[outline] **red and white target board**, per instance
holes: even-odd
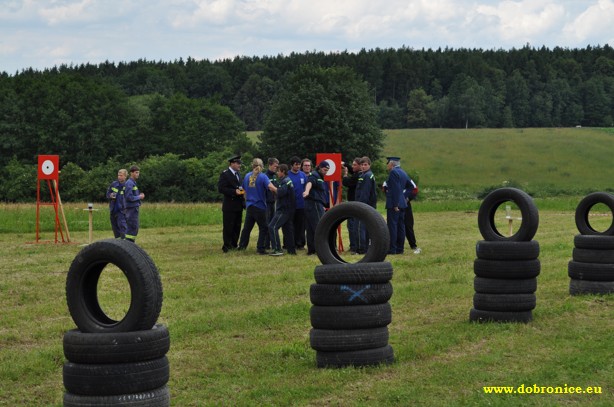
[[[36,242],[40,242],[40,206],[51,206],[54,208],[55,238],[55,243],[58,243],[58,233],[60,234],[63,242],[70,242],[70,236],[59,193],[59,155],[38,155],[38,166],[37,171],[38,175],[37,184],[37,199],[36,222]],[[43,200],[41,196],[41,180],[46,183],[49,194],[50,201]],[[64,222],[64,230],[62,230],[62,226],[60,222],[60,212]]]
[[[338,153],[316,153],[316,165],[323,161],[327,161],[329,165],[329,169],[327,173],[324,177],[324,181],[342,181],[342,164],[341,166],[342,159],[342,154]]]
[[[38,155],[38,180],[53,180],[58,181],[59,167],[59,155]]]

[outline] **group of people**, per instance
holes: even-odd
[[[130,168],[130,178],[126,169],[119,169],[117,176],[117,180],[112,182],[107,191],[106,196],[109,200],[110,219],[114,237],[118,239],[123,239],[135,242],[139,229],[139,209],[141,202],[145,197],[144,193],[140,192],[136,183],[140,175],[140,170],[138,166],[134,165]]]
[[[315,169],[311,160],[292,156],[288,165],[279,163],[277,158],[268,158],[266,171],[261,158],[254,158],[251,164],[251,171],[241,176],[241,155],[228,158],[229,167],[221,173],[218,182],[218,190],[223,196],[223,252],[247,249],[253,228],[257,223],[259,230],[256,248],[259,254],[277,256],[288,254],[295,255],[298,250],[307,249],[307,255],[315,254],[315,231],[318,223],[330,204],[331,194],[328,183],[323,180],[330,167],[329,161],[321,161]],[[417,245],[413,227],[414,222],[411,201],[416,196],[418,189],[415,183],[400,166],[400,157],[388,157],[387,169],[390,174],[383,186],[386,196],[387,222],[391,239],[389,254],[403,254],[406,237],[413,252],[417,254],[422,251]],[[343,186],[347,187],[347,200],[362,202],[376,208],[377,204],[377,184],[371,168],[371,160],[367,157],[354,158],[350,169],[343,165]],[[368,249],[370,240],[364,222],[350,217],[347,222],[351,254],[364,254]],[[283,231],[283,240],[280,240],[279,229]],[[247,214],[243,222],[243,209]]]

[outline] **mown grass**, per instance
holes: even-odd
[[[423,254],[388,257],[394,267],[390,345],[394,348],[396,359],[394,365],[374,368],[316,369],[314,352],[309,345],[309,288],[318,259],[304,254],[278,258],[255,255],[254,234],[248,252],[222,254],[218,206],[196,205],[190,208],[165,205],[143,207],[144,225],[137,242],[151,255],[161,273],[165,298],[159,322],[166,324],[171,332],[171,376],[169,384],[173,406],[232,405],[319,405],[538,406],[567,405],[608,406],[613,404],[614,363],[611,358],[612,296],[569,296],[566,266],[571,257],[575,229],[573,209],[566,199],[537,200],[540,211],[540,226],[535,239],[540,242],[542,271],[539,277],[534,321],[528,324],[474,324],[467,322],[473,294],[473,262],[478,235],[476,206],[459,210],[428,209],[416,203],[416,232]],[[62,333],[74,327],[65,303],[64,284],[69,265],[81,247],[76,244],[27,244],[33,240],[31,232],[0,232],[0,306],[2,318],[0,329],[0,405],[62,405]],[[485,395],[481,386],[521,386],[601,386],[603,394]],[[109,304],[127,294],[120,278],[101,287]],[[99,213],[106,223],[94,228],[95,240],[111,236],[105,214]],[[161,218],[161,227],[148,218],[154,211],[157,217],[182,220],[186,223],[170,226]],[[73,236],[78,243],[87,241],[87,228],[74,229]],[[197,226],[182,211],[211,220]],[[30,208],[20,215],[26,218],[35,212]]]

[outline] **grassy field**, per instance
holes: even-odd
[[[225,254],[220,251],[221,230],[217,205],[175,206],[171,205],[143,206],[144,225],[137,242],[151,255],[160,271],[164,289],[164,304],[159,322],[166,324],[171,332],[171,376],[169,384],[173,406],[244,405],[360,406],[364,405],[491,406],[613,405],[614,363],[611,358],[612,296],[569,296],[566,264],[570,259],[576,229],[568,200],[538,200],[540,224],[536,239],[540,242],[542,271],[538,279],[537,306],[530,324],[469,324],[467,316],[472,305],[475,244],[479,238],[476,209],[457,207],[451,211],[416,203],[416,235],[424,253],[389,257],[394,269],[390,339],[397,361],[391,366],[360,369],[316,369],[314,352],[309,345],[309,288],[318,259],[300,254],[278,258],[255,255],[255,231],[248,252]],[[62,335],[74,326],[66,307],[64,288],[68,267],[87,238],[87,227],[72,232],[74,244],[29,244],[33,239],[31,232],[0,233],[0,306],[3,321],[0,330],[0,405],[55,406],[62,405]],[[485,394],[483,386],[600,386],[602,394]],[[122,315],[126,306],[126,284],[115,272],[101,286],[101,300],[111,315]],[[111,236],[107,225],[94,228],[94,240]],[[34,207],[20,207],[23,219],[33,216]],[[150,224],[153,211],[162,225]],[[195,216],[202,216],[202,225],[191,224]],[[166,226],[173,219],[179,226]]]

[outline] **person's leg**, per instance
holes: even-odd
[[[284,224],[283,222],[282,229],[284,237],[284,241],[286,242],[286,251],[290,254],[296,254],[296,250],[294,242],[294,225],[292,220],[293,216],[287,216],[287,219]]]
[[[251,233],[253,228],[256,221],[253,212],[254,206],[247,207],[245,221],[241,232],[240,237],[238,248],[240,250],[246,249],[249,243]]]
[[[254,208],[254,215],[259,231],[257,243],[257,252],[261,254],[266,253],[266,245],[265,247],[266,237],[268,236],[267,211],[259,208]]]
[[[231,234],[230,246],[233,250],[237,248],[240,235],[243,215],[243,210],[231,212],[232,215],[231,220],[231,228],[230,226]]]
[[[139,207],[126,208],[126,222],[127,226],[126,233],[126,240],[130,241],[135,242],[136,238],[138,234],[139,224]]]
[[[408,206],[405,211],[405,231],[406,237],[411,249],[417,249],[417,244],[416,239],[414,231],[414,219],[412,207],[410,202],[408,202]]]
[[[358,248],[357,243],[358,238],[356,230],[356,226],[357,220],[354,218],[351,218],[347,219],[347,226],[349,238],[349,248],[350,252],[357,252]]]
[[[390,248],[388,252],[390,254],[396,254],[397,248],[398,219],[398,212],[391,208],[387,208],[387,223],[390,236]]]
[[[281,251],[281,244],[279,234],[279,229],[281,226],[281,219],[282,217],[280,212],[277,212],[268,224],[269,236],[270,244],[271,248],[274,252]]]
[[[295,245],[297,249],[303,249],[306,243],[305,237],[306,231],[306,216],[304,208],[300,208],[295,210],[294,219],[294,237]]]

